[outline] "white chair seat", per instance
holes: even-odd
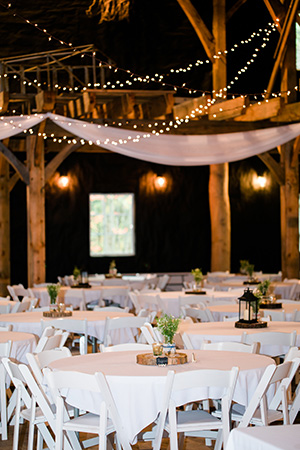
[[[195,430],[195,425],[199,425],[199,423],[202,428],[202,426],[206,429],[211,429],[215,427],[215,430],[223,426],[221,420],[213,416],[207,412],[202,410],[192,410],[188,411],[177,411],[177,431],[180,432],[181,430],[181,426],[183,427],[185,432],[189,432],[189,427],[191,431]],[[169,431],[169,424],[167,419],[166,426],[167,431]]]
[[[64,430],[84,432],[89,433],[93,433],[97,434],[99,431],[99,415],[91,413],[87,413],[76,417],[64,422]],[[107,424],[107,428],[106,433],[109,434],[115,431],[112,421],[108,418]]]

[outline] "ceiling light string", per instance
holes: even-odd
[[[161,77],[157,74],[153,77],[149,75],[142,76],[134,73],[130,70],[117,67],[116,65],[107,63],[99,59],[96,59],[97,63],[101,67],[105,66],[105,67],[114,71],[115,72],[119,71],[128,75],[132,78],[134,82],[149,84],[151,82],[158,83],[164,87],[170,88],[176,92],[181,89],[190,94],[199,94],[210,95],[209,91],[199,89],[195,89],[185,86],[185,83],[181,85],[166,83],[161,80],[157,80],[155,76]],[[45,34],[48,38],[48,40],[53,40],[61,44],[69,47],[75,51],[79,51],[72,43],[68,43],[62,40],[57,38],[41,27],[36,23],[34,23],[17,13],[11,11],[11,14],[15,17],[17,17],[24,22],[34,27],[39,31]],[[102,88],[106,89],[109,88],[114,89],[117,87],[123,88],[125,83],[128,87],[133,85],[132,81],[128,80],[122,82],[117,79],[114,83],[110,81],[103,85]],[[69,90],[71,93],[73,89],[76,91],[80,89],[79,87],[74,88],[65,86],[60,88],[64,91]],[[0,5],[10,11],[13,4],[9,3],[6,5],[0,1]],[[81,55],[82,58],[86,56],[92,57],[88,53],[83,51]],[[93,86],[90,82],[88,86],[83,88],[83,90]],[[279,26],[276,22],[271,28]],[[247,43],[249,39],[240,42],[242,43]],[[215,56],[216,58],[220,57],[220,52]],[[96,57],[96,52],[93,52],[93,57]],[[97,83],[96,87],[100,87],[100,83]],[[234,48],[238,47],[237,43],[233,47]],[[232,94],[236,96],[240,94]],[[25,85],[28,82],[24,82]]]

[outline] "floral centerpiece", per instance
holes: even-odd
[[[116,263],[115,260],[113,260],[110,262],[109,269],[109,274],[114,275],[118,274],[117,273]]]
[[[256,290],[254,294],[259,300],[259,305],[262,301],[265,303],[266,303],[270,302],[271,298],[271,297],[268,296],[269,287],[270,287],[271,282],[268,278],[268,280],[265,280],[258,285]]]
[[[168,355],[175,353],[175,348],[174,337],[178,329],[179,324],[180,322],[180,318],[175,318],[174,316],[166,314],[161,317],[157,319],[157,325],[158,329],[164,337],[164,341],[165,341],[163,345],[164,353]]]
[[[76,266],[75,265],[73,272],[73,276],[75,283],[75,284],[79,284],[81,272],[79,268]]]
[[[197,291],[201,291],[203,279],[204,277],[201,269],[200,268],[196,268],[192,270],[191,273],[193,275],[195,283],[194,290]]]
[[[60,285],[56,284],[51,284],[47,286],[47,290],[50,298],[50,304],[52,305],[56,303],[57,297],[60,289]]]

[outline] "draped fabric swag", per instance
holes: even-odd
[[[128,130],[90,123],[50,113],[27,116],[4,116],[0,118],[0,141],[23,132],[28,133],[30,128],[35,126],[47,118],[51,120],[57,125],[77,137],[83,139],[101,147],[129,157],[151,162],[173,166],[193,166],[217,164],[241,160],[268,151],[293,139],[300,134],[300,123],[250,131],[208,135],[161,135],[157,136],[153,134]]]

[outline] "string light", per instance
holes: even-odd
[[[108,64],[96,58],[96,62],[100,67],[104,66],[115,72],[119,71],[127,74],[132,78],[134,82],[143,83],[148,83],[152,82],[161,84],[164,87],[172,88],[176,93],[179,89],[183,89],[190,94],[205,93],[209,92],[198,89],[192,89],[185,84],[179,85],[162,82],[165,75],[161,75],[155,74],[154,78],[149,75],[141,76],[127,69],[120,68],[113,64]],[[73,51],[77,51],[77,48],[71,43],[58,38],[50,33],[45,29],[27,19],[15,12],[10,12],[11,3],[6,5],[0,1],[0,5],[5,8],[15,17],[17,17],[22,21],[33,27],[47,36],[49,41],[53,40],[72,49]],[[262,32],[264,31],[266,35],[263,39],[269,41],[268,35],[278,27],[278,22],[274,23],[269,23],[267,28],[263,30],[261,29],[257,32],[253,32],[249,38],[241,41],[239,45],[244,45],[250,43],[255,37],[259,37]],[[130,86],[134,85],[132,81],[128,80],[124,82],[117,80],[114,83],[108,82],[102,86],[104,89],[109,88],[114,89],[117,87],[124,87],[124,83]],[[193,66],[191,62],[186,68],[174,69],[169,70],[177,73],[183,71],[191,70]],[[219,51],[213,56],[213,59],[217,59],[224,55],[228,54],[228,50],[224,50],[223,52]],[[64,86],[66,87],[59,87],[56,89],[68,90],[71,92],[74,90],[79,90],[79,87],[75,88]],[[230,90],[232,86],[238,79],[237,75],[231,83],[226,87]],[[203,61],[197,60],[194,64],[196,66],[203,64]],[[235,44],[230,50],[231,52],[238,48],[238,44]],[[83,52],[80,57],[91,56]],[[100,83],[95,83],[93,87],[100,87]],[[247,70],[247,66],[243,67],[240,72]],[[210,61],[206,59],[205,63],[210,63]],[[254,62],[250,60],[247,64]],[[265,45],[265,42],[262,46],[262,49]],[[95,57],[95,53],[93,53],[93,57]],[[221,91],[225,90],[225,86],[222,90]]]

